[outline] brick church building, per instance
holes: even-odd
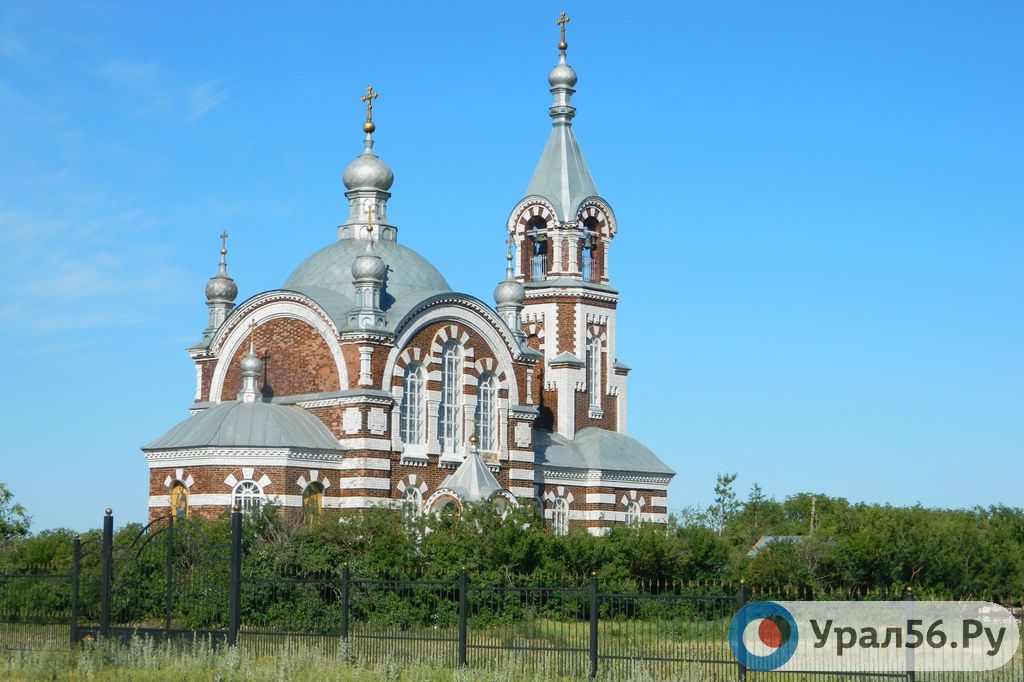
[[[149,466],[149,515],[216,516],[238,502],[245,509],[271,500],[289,514],[309,519],[334,510],[356,510],[385,506],[420,515],[487,499],[499,505],[537,505],[556,533],[580,526],[600,535],[616,523],[665,522],[668,487],[674,473],[640,442],[626,435],[627,366],[619,361],[616,340],[617,291],[612,285],[611,248],[619,226],[609,203],[598,192],[572,129],[576,73],[567,63],[563,22],[558,62],[549,74],[552,129],[522,199],[513,208],[506,224],[506,275],[493,292],[494,305],[451,289],[440,271],[402,243],[387,210],[394,173],[374,152],[373,91],[367,89],[363,151],[343,172],[349,211],[334,240],[299,264],[280,288],[259,293],[236,305],[237,287],[228,274],[223,240],[219,271],[205,286],[210,321],[200,341],[187,350],[195,363],[195,394],[190,417],[142,449]]]

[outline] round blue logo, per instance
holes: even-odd
[[[796,623],[789,611],[775,602],[753,602],[741,608],[733,618],[729,626],[728,640],[731,650],[738,661],[748,669],[756,671],[768,671],[776,669],[785,664],[794,654],[798,641],[798,633]]]

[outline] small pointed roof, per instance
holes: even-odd
[[[599,194],[583,156],[571,126],[568,122],[560,125],[556,122],[545,146],[526,191],[527,196],[537,195],[546,199],[553,205],[560,220],[570,220],[583,200]]]
[[[440,488],[447,489],[454,493],[462,500],[468,502],[475,502],[488,499],[495,493],[503,489],[481,458],[477,452],[471,452],[460,466],[442,484]]]

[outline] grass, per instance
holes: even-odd
[[[580,679],[542,670],[526,670],[520,661],[510,659],[460,670],[427,662],[404,664],[392,662],[374,665],[348,660],[344,649],[332,656],[319,649],[292,648],[269,655],[255,655],[240,648],[213,647],[202,641],[186,645],[158,644],[150,640],[136,639],[125,645],[101,641],[74,651],[17,650],[0,653],[0,679],[13,681],[46,680],[94,680],[98,682],[232,682],[236,681],[299,682],[366,682],[401,680],[411,682],[460,682],[474,680],[501,682],[516,682],[530,680],[563,680]],[[609,671],[599,676],[602,681],[643,682],[657,678],[652,672],[641,669]],[[694,668],[689,674],[673,675],[672,679],[684,682],[702,682],[707,678],[700,669]]]

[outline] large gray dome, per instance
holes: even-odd
[[[143,451],[211,447],[288,448],[306,450],[340,449],[339,442],[318,418],[299,407],[273,404],[258,401],[246,403],[233,401],[219,404],[191,416],[171,429],[162,437],[143,447]]]
[[[298,291],[311,297],[326,310],[337,323],[343,325],[347,314],[356,304],[352,267],[356,259],[365,253],[366,242],[362,239],[343,239],[324,248],[312,255],[296,268],[283,285],[283,289]],[[373,252],[387,267],[380,307],[387,313],[388,324],[391,328],[410,310],[421,301],[439,293],[450,292],[451,288],[442,275],[423,257],[407,247],[388,240],[374,241]]]

